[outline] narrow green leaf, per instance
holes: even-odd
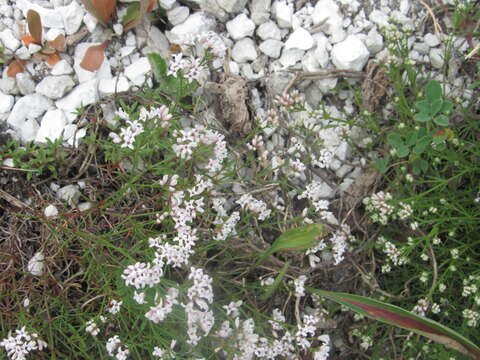
[[[290,263],[289,261],[285,263],[277,277],[275,279],[273,284],[266,287],[265,292],[260,298],[263,302],[264,301],[271,297],[274,292],[278,288],[282,281],[289,268]]]
[[[432,103],[436,100],[441,99],[442,95],[442,91],[441,86],[439,82],[434,80],[430,80],[426,85],[425,88],[425,92],[426,100]]]
[[[140,2],[133,2],[128,5],[126,14],[125,15],[122,19],[122,25],[124,26],[132,22],[137,19],[140,15]]]
[[[146,54],[152,68],[153,73],[157,81],[162,81],[166,77],[167,69],[167,64],[166,62],[159,54],[155,53]]]
[[[396,306],[373,299],[357,295],[345,293],[339,293],[315,289],[309,289],[310,291],[333,301],[341,304],[356,312],[373,319],[417,333],[471,357],[473,359],[480,360],[480,347],[479,347],[459,333],[441,324],[430,319],[419,316]]]
[[[298,251],[304,251],[312,247],[317,244],[318,240],[327,234],[327,232],[324,226],[320,224],[311,224],[286,231],[275,240],[270,249],[265,252],[263,256],[267,256],[279,251],[287,251],[291,250]]]

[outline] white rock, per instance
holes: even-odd
[[[276,1],[275,1],[272,7],[273,13],[277,22],[278,26],[282,28],[290,28],[292,25],[293,7],[288,5],[286,1],[282,1],[278,0]]]
[[[23,97],[17,100],[6,122],[15,128],[16,128],[21,126],[25,120],[30,119],[35,119],[42,115],[47,110],[52,107],[52,102],[47,98],[39,94],[31,94]]]
[[[65,28],[65,32],[69,35],[75,34],[78,30],[82,24],[84,13],[83,9],[77,1],[72,1],[68,6],[62,6],[58,8],[63,19],[63,24]]]
[[[255,47],[255,43],[252,39],[248,38],[244,38],[236,42],[232,50],[232,59],[238,63],[243,63],[249,61],[253,61],[257,58],[258,54]]]
[[[92,203],[90,202],[83,202],[78,204],[78,210],[81,212],[83,212],[91,209],[92,207]]]
[[[327,34],[331,35],[342,30],[343,22],[343,18],[338,5],[332,0],[319,0],[315,6],[312,16],[312,20],[315,25],[321,25],[321,29]]]
[[[64,59],[62,59],[54,65],[51,71],[51,75],[57,76],[60,75],[69,75],[73,73],[73,69],[68,62]]]
[[[38,123],[35,119],[31,119],[29,118],[24,121],[21,125],[15,128],[16,132],[15,137],[17,137],[23,142],[29,142],[34,141],[34,140],[39,129],[39,127]]]
[[[374,10],[370,13],[369,18],[369,20],[374,23],[379,27],[388,27],[389,25],[389,19],[388,15],[383,12],[379,10]]]
[[[316,58],[315,53],[314,51],[308,51],[302,59],[302,69],[306,72],[316,72],[322,69],[319,63]]]
[[[163,9],[168,10],[172,9],[176,2],[176,0],[159,0],[159,4]]]
[[[264,41],[259,45],[259,50],[268,56],[275,59],[279,58],[283,44],[280,40],[269,39]]]
[[[422,42],[423,43],[414,43],[413,48],[413,50],[417,51],[420,54],[425,55],[429,54],[430,49],[428,45],[426,43]]]
[[[98,87],[98,79],[93,79],[80,84],[77,86],[65,97],[55,102],[55,105],[59,108],[65,111],[65,115],[66,115],[69,122],[76,119],[76,115],[72,113],[76,111],[77,108],[95,103],[99,100]]]
[[[185,38],[186,36],[199,34],[203,32],[209,31],[214,29],[215,25],[215,20],[209,17],[203,12],[198,12],[189,16],[182,24],[175,26],[168,32],[166,32],[167,37],[172,43],[177,43]]]
[[[120,36],[122,34],[124,29],[123,30],[123,25],[119,23],[117,23],[113,25],[113,29],[116,35]]]
[[[77,125],[73,124],[70,124],[65,127],[63,135],[64,141],[65,139],[65,144],[70,146],[77,147],[81,139],[86,135],[86,131],[84,128],[78,129]]]
[[[34,255],[29,261],[27,265],[27,271],[31,274],[35,276],[40,276],[43,274],[44,270],[44,262],[45,258],[42,252],[38,252],[34,254]]]
[[[355,182],[353,179],[349,178],[345,178],[343,182],[339,185],[338,189],[342,192],[347,191],[350,186]]]
[[[34,10],[39,13],[43,26],[49,28],[64,28],[64,23],[63,18],[60,12],[60,8],[52,9],[48,9],[27,0],[16,0],[15,6],[19,8],[22,12],[25,18],[27,17],[27,13],[30,9]]]
[[[53,29],[48,30],[45,35],[45,40],[47,41],[51,41],[55,40],[58,36],[63,35],[65,35],[65,32],[61,29],[55,28],[51,28]]]
[[[336,158],[337,158],[342,161],[345,161],[349,155],[351,150],[350,147],[350,146],[346,141],[342,141],[338,147],[336,148],[334,153],[335,153]]]
[[[124,47],[120,48],[120,58],[123,58],[133,53],[137,48],[136,46],[122,46]]]
[[[32,94],[35,90],[35,83],[32,79],[30,75],[27,73],[24,72],[16,74],[16,80],[17,86],[21,94],[25,95]]]
[[[20,48],[16,50],[15,55],[18,59],[25,60],[26,60],[30,59],[31,55],[29,51],[25,46],[21,46]]]
[[[365,44],[369,52],[373,55],[379,52],[383,49],[383,39],[382,35],[378,33],[376,27],[373,27],[368,33],[368,34],[365,40]]]
[[[44,210],[44,215],[47,217],[54,217],[58,215],[58,209],[53,205],[48,205]]]
[[[48,138],[53,141],[59,138],[62,134],[67,122],[66,117],[63,111],[59,109],[51,110],[46,112],[41,121],[40,127],[37,133],[35,138],[35,142],[40,143],[46,143]]]
[[[250,9],[251,17],[255,24],[259,25],[267,21],[268,21],[270,15],[271,5],[271,0],[254,0],[256,1],[252,1],[250,5]]]
[[[255,23],[251,20],[244,14],[240,14],[230,21],[226,22],[226,27],[229,34],[232,39],[237,40],[253,35],[255,27]]]
[[[167,12],[167,16],[170,23],[175,26],[180,24],[184,22],[188,17],[190,14],[189,8],[185,6],[178,6]]]
[[[14,34],[12,30],[7,28],[0,32],[0,40],[4,47],[9,50],[13,52],[19,48],[21,44],[21,43]]]
[[[126,68],[125,69],[124,73],[127,78],[133,81],[137,77],[145,75],[151,71],[151,66],[149,61],[147,57],[142,57],[130,65]]]
[[[30,54],[34,54],[38,52],[42,49],[42,46],[41,46],[37,44],[33,44],[33,43],[28,46],[28,51],[29,49]]]
[[[164,33],[154,26],[151,26],[150,30],[148,34],[147,42],[147,46],[153,50],[149,52],[155,52],[159,53],[163,57],[167,59],[170,53],[169,46],[169,42],[167,38]]]
[[[360,39],[355,35],[349,35],[345,40],[339,43],[334,45],[331,54],[333,63],[338,69],[347,70],[357,71],[361,71],[367,62],[370,55],[369,51]]]
[[[117,93],[125,92],[129,90],[130,86],[128,79],[125,76],[121,75],[117,78],[107,79],[100,79],[98,88],[99,90],[100,96],[106,96],[111,95]]]
[[[79,190],[79,189],[78,185],[70,184],[59,189],[56,194],[56,195],[59,200],[67,201],[70,206],[77,204],[81,194]]]
[[[217,4],[228,13],[237,13],[241,11],[246,7],[247,1],[248,0],[216,0]]]
[[[11,95],[5,94],[2,92],[0,92],[0,113],[6,113],[10,111],[14,103],[14,97]]]
[[[342,178],[350,172],[353,168],[351,165],[345,164],[338,168],[335,173],[337,177]]]
[[[284,48],[282,52],[282,54],[279,60],[281,64],[285,67],[294,66],[297,62],[301,61],[305,53],[305,51],[298,49],[288,49]]]
[[[98,23],[98,19],[88,12],[84,15],[83,21],[87,28],[90,33],[93,33]]]
[[[256,33],[262,40],[272,39],[277,40],[281,40],[281,34],[280,30],[276,24],[272,21],[268,21],[260,25],[257,30]]]
[[[289,37],[284,46],[288,49],[293,49],[308,50],[314,46],[314,40],[308,31],[300,27],[293,32]]]
[[[321,68],[326,68],[329,62],[330,56],[329,51],[331,47],[327,38],[327,37],[322,34],[317,34],[319,35],[315,36],[317,46],[314,52],[315,57]]]
[[[75,50],[74,59],[74,70],[77,76],[80,83],[82,83],[94,79],[107,79],[112,78],[111,69],[109,61],[105,57],[103,62],[99,69],[95,71],[90,71],[83,69],[80,65],[88,48],[95,45],[99,45],[101,43],[81,43],[76,46]]]
[[[320,91],[324,94],[328,93],[329,92],[337,86],[338,80],[337,78],[328,78],[324,79],[318,80],[315,82]]]
[[[399,9],[402,14],[407,15],[410,9],[411,3],[410,5],[410,0],[401,0],[400,2]]]
[[[429,55],[430,61],[432,65],[433,66],[438,69],[442,69],[444,65],[445,61],[444,60],[444,50],[436,48],[432,48],[434,49],[431,49]]]
[[[60,99],[74,87],[75,83],[69,75],[61,75],[59,76],[48,76],[43,79],[36,87],[36,92],[45,96],[52,99]]]
[[[424,42],[430,47],[435,47],[439,45],[440,43],[440,41],[436,35],[431,33],[427,33],[424,37]]]

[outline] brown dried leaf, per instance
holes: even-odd
[[[52,48],[56,50],[61,52],[65,51],[66,45],[66,40],[65,35],[61,34],[60,34],[52,41],[48,41],[47,44]]]
[[[46,61],[48,65],[53,66],[61,60],[61,58],[58,53],[52,53],[54,54],[49,54]]]
[[[27,47],[31,44],[38,44],[35,39],[34,39],[32,35],[28,34],[26,34],[21,36],[21,39],[26,47]]]
[[[15,78],[16,74],[24,72],[25,68],[24,66],[26,62],[25,60],[13,60],[8,66],[7,72],[7,76],[13,78]]]
[[[109,23],[111,17],[116,7],[117,0],[81,0],[87,10],[93,15],[105,26]]]
[[[108,41],[101,44],[89,47],[86,52],[80,64],[80,67],[86,70],[91,71],[95,71],[99,69],[103,62],[105,57],[104,50],[108,45]]]
[[[34,10],[30,9],[27,13],[27,18],[28,28],[30,33],[37,44],[41,44],[42,40],[42,25],[40,15]]]

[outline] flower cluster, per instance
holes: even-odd
[[[294,280],[295,290],[295,296],[297,297],[301,297],[305,296],[305,283],[307,279],[307,276],[303,275],[301,275],[296,279]]]
[[[144,132],[144,125],[148,120],[157,119],[159,123],[158,125],[164,128],[168,128],[172,117],[167,106],[163,105],[162,106],[148,110],[144,107],[140,108],[139,117],[137,120],[131,120],[128,114],[122,109],[116,110],[116,115],[127,123],[126,127],[121,128],[119,135],[113,132],[109,133],[109,135],[114,143],[119,143],[121,147],[126,147],[132,149],[134,148],[134,143],[137,136]]]
[[[114,335],[116,336],[111,337],[107,340],[106,347],[109,356],[114,358],[117,360],[125,360],[127,359],[130,352],[127,346],[123,347],[120,339],[118,335]]]
[[[167,75],[171,75],[177,77],[180,70],[182,76],[187,79],[189,83],[193,83],[193,79],[198,81],[201,74],[206,68],[204,64],[202,64],[202,59],[197,57],[192,56],[186,57],[181,53],[173,54],[171,61],[170,59]]]
[[[190,160],[192,157],[194,149],[198,147],[200,144],[209,145],[213,145],[213,157],[209,158],[206,168],[210,174],[216,173],[222,169],[222,164],[227,155],[227,149],[225,140],[223,135],[215,131],[207,130],[202,126],[197,126],[191,129],[177,130],[173,133],[176,138],[176,144],[171,148],[176,152],[178,157],[185,160]]]
[[[370,216],[373,221],[385,225],[391,220],[399,219],[401,220],[405,220],[411,217],[413,213],[413,210],[411,206],[402,202],[398,202],[395,207],[393,203],[393,196],[387,192],[387,193],[381,191],[363,199],[363,203]],[[413,229],[415,223],[411,223]]]
[[[15,360],[27,360],[26,356],[31,352],[35,350],[41,351],[47,347],[47,343],[42,340],[38,338],[38,334],[34,333],[30,333],[23,327],[15,331],[15,335],[8,334],[8,337],[3,339],[0,343],[0,347],[4,347],[10,359]]]
[[[190,301],[184,306],[187,314],[188,331],[187,332],[189,338],[186,342],[192,345],[196,345],[201,340],[202,336],[207,336],[214,325],[214,319],[213,312],[209,308],[209,304],[212,304],[213,298],[212,279],[199,268],[192,267],[188,278],[193,281],[193,285],[188,290],[187,294]],[[199,335],[199,329],[202,329],[203,334]]]
[[[258,214],[258,220],[262,221],[269,217],[271,213],[271,210],[267,208],[267,206],[265,202],[254,198],[251,194],[244,194],[236,201],[242,208],[242,209],[250,211],[254,213]]]
[[[93,319],[89,319],[91,320],[87,321],[85,331],[95,337],[99,334],[100,330],[100,329],[97,322]],[[105,323],[106,322],[106,318],[104,316],[100,316],[99,319],[101,323]]]
[[[466,319],[467,323],[468,326],[473,327],[477,327],[480,321],[480,313],[476,311],[474,311],[470,309],[464,309],[462,313],[463,317]]]
[[[178,304],[177,298],[179,294],[178,290],[172,287],[167,290],[167,295],[163,298],[159,298],[158,293],[156,295],[155,306],[151,306],[149,311],[145,315],[146,318],[157,324],[165,319],[167,315],[173,311],[173,305]]]
[[[395,266],[400,266],[405,264],[408,260],[406,257],[401,255],[401,251],[391,242],[381,235],[378,239],[379,246],[381,246],[389,261],[389,263],[383,265],[381,270],[384,274],[391,271],[391,263]]]

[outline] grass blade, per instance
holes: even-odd
[[[480,360],[480,348],[462,335],[447,327],[433,320],[419,316],[413,313],[396,306],[373,299],[357,295],[333,292],[315,289],[310,289],[312,292],[345,306],[354,311],[370,318],[414,332],[462,353],[476,360]]]

